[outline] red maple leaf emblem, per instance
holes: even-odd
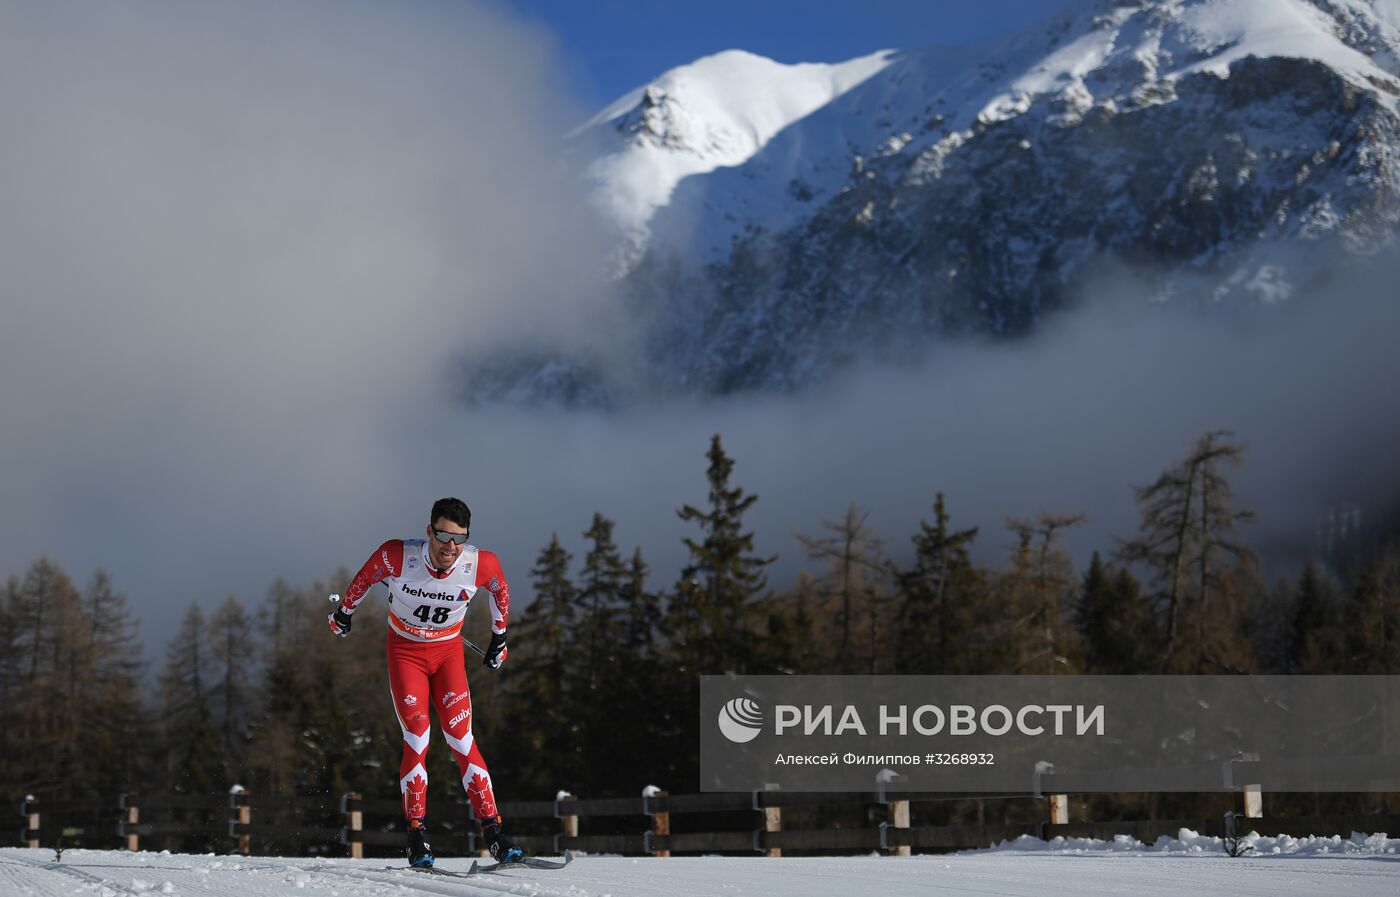
[[[497,815],[497,811],[489,779],[480,773],[475,773],[472,777],[467,788],[468,795],[473,805],[478,818],[493,817]]]

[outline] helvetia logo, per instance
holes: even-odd
[[[721,733],[730,741],[736,743],[746,743],[757,737],[761,730],[763,721],[762,709],[757,703],[747,698],[737,698],[729,701],[722,707],[718,716],[718,723]]]

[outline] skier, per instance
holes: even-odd
[[[399,776],[408,837],[407,856],[412,866],[433,866],[434,858],[426,838],[427,749],[430,735],[429,706],[435,707],[441,729],[461,771],[462,781],[491,855],[499,862],[522,862],[524,853],[504,834],[486,764],[470,730],[472,712],[460,633],[469,603],[478,589],[484,587],[491,595],[491,639],[483,657],[485,666],[495,671],[505,661],[509,595],[507,583],[496,555],[468,544],[470,509],[457,498],[443,498],[433,504],[425,539],[384,541],[352,580],[343,597],[330,596],[338,605],[327,618],[332,633],[343,638],[350,632],[353,612],[372,586],[383,581],[389,591],[387,663],[394,708],[405,740]]]

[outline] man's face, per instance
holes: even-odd
[[[453,565],[462,552],[468,529],[440,516],[428,527],[429,546],[430,556],[434,566],[444,571]],[[458,544],[452,541],[443,542],[439,535],[443,537],[454,535],[464,543]]]

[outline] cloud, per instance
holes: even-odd
[[[456,416],[461,355],[493,360],[501,334],[528,330],[541,342],[575,340],[584,323],[607,318],[607,295],[589,275],[602,249],[560,162],[558,133],[580,113],[562,104],[550,37],[472,4],[118,2],[7,5],[0,13],[0,113],[8,124],[0,152],[0,373],[6,461],[0,479],[0,569],[16,570],[46,551],[75,573],[105,565],[157,622],[186,602],[260,590],[276,574],[306,579],[361,553],[360,545],[410,507],[415,525],[431,497],[418,490],[464,491],[475,478],[498,475],[471,467],[469,444],[447,438],[443,421]]]
[[[573,552],[585,550],[581,534],[594,510],[616,519],[621,544],[642,544],[661,585],[672,583],[686,555],[679,539],[691,533],[673,512],[684,503],[705,503],[705,453],[711,433],[719,432],[736,464],[733,482],[761,496],[747,517],[761,553],[782,555],[771,582],[782,587],[804,564],[792,530],[815,532],[854,503],[871,512],[870,523],[896,558],[908,561],[910,537],[940,491],[946,493],[954,527],[980,526],[975,555],[984,563],[1003,564],[1013,540],[1003,525],[1007,515],[1086,512],[1088,521],[1068,534],[1067,543],[1082,566],[1093,549],[1112,552],[1115,538],[1133,536],[1139,521],[1133,487],[1148,484],[1207,430],[1230,429],[1247,445],[1244,464],[1233,476],[1239,507],[1256,507],[1260,520],[1242,531],[1277,575],[1313,548],[1312,535],[1326,510],[1352,501],[1375,509],[1400,493],[1400,475],[1392,461],[1400,424],[1391,393],[1400,373],[1392,335],[1400,330],[1400,309],[1388,294],[1395,266],[1341,278],[1280,305],[1217,305],[1183,290],[1171,304],[1151,303],[1148,277],[1120,271],[1089,288],[1078,307],[1046,319],[1035,337],[1012,342],[938,344],[923,364],[901,368],[868,366],[795,396],[673,401],[635,407],[610,415],[490,411],[496,423],[472,448],[485,466],[532,473],[478,486],[476,496],[492,509],[480,518],[506,535],[521,570],[554,530]]]

